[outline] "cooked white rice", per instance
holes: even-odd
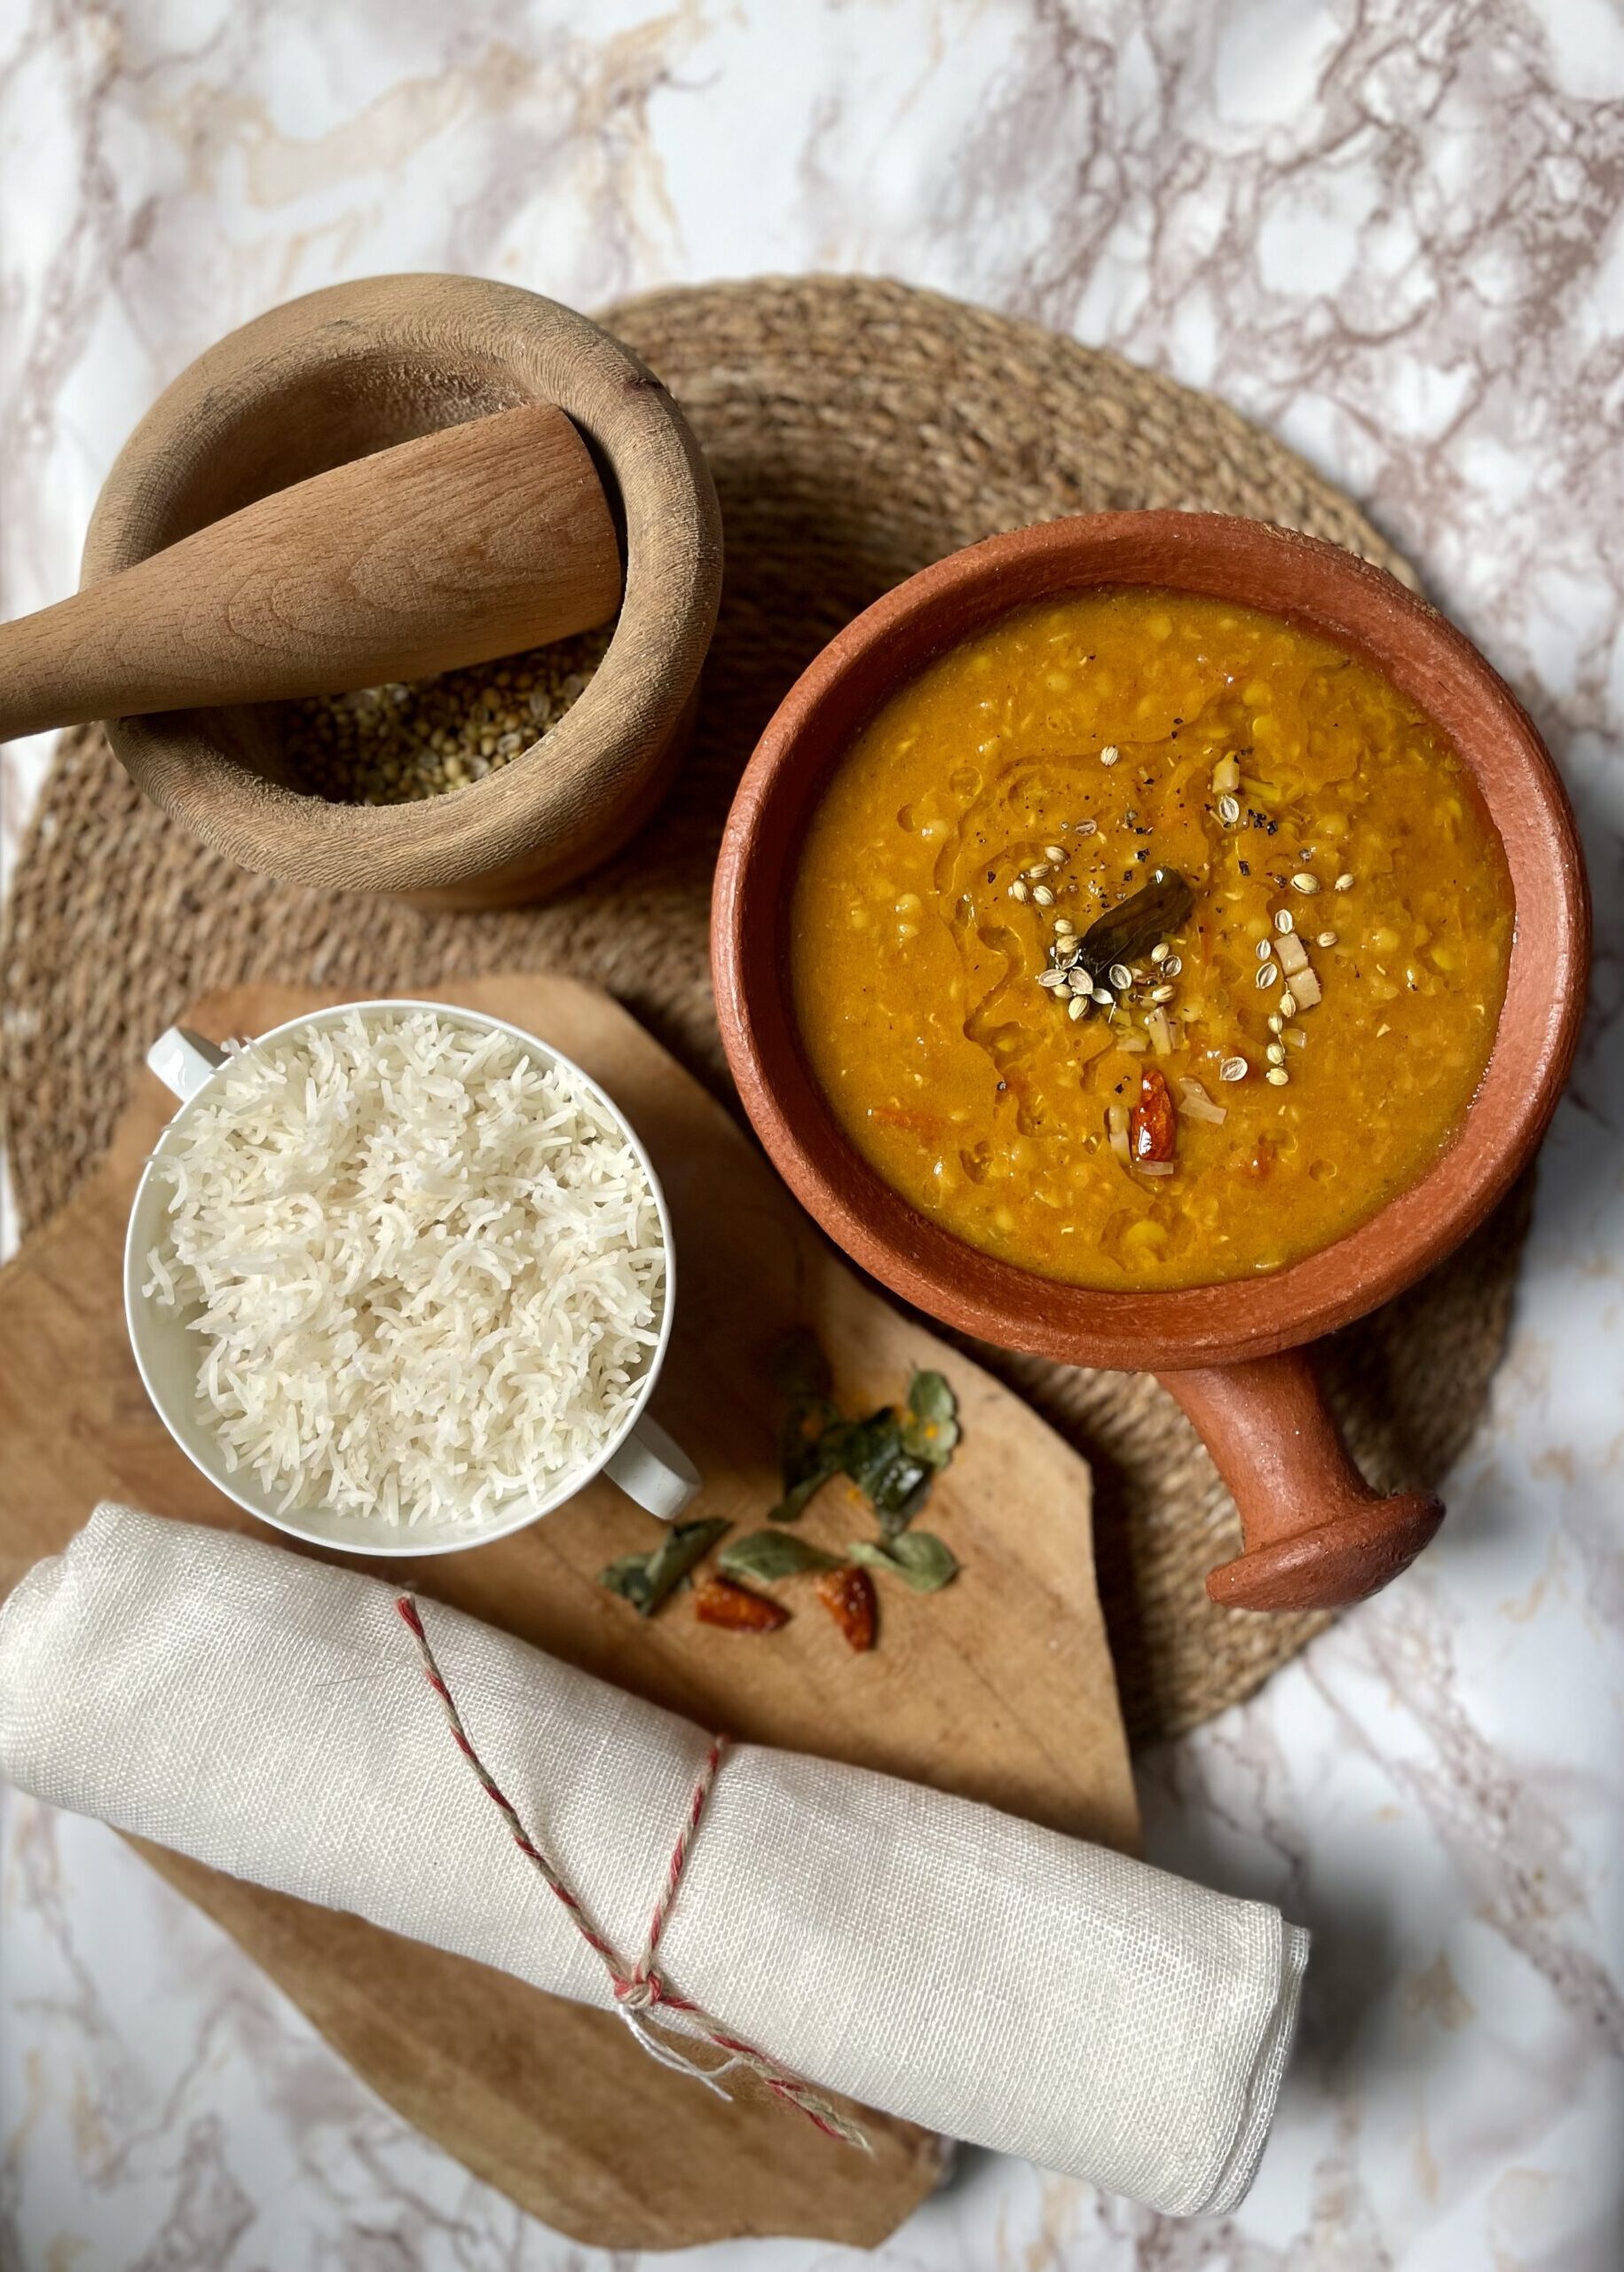
[[[649,1176],[620,1129],[583,1085],[504,1034],[478,1030],[426,1009],[351,1015],[240,1050],[214,1093],[189,1114],[162,1158],[173,1183],[167,1241],[149,1255],[147,1296],[197,1312],[187,1322],[204,1340],[196,1393],[230,1467],[247,1466],[279,1510],[318,1506],[407,1525],[430,1519],[477,1521],[506,1499],[547,1494],[563,1472],[595,1457],[626,1416],[659,1332],[666,1268]]]

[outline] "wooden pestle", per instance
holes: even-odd
[[[422,677],[524,650],[603,623],[619,606],[623,576],[614,525],[598,475],[580,434],[558,407],[541,402],[493,414],[360,458],[265,497],[65,601],[0,627],[0,741],[51,726],[201,706],[282,698]]]

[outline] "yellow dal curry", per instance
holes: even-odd
[[[1103,1289],[1176,1288],[1273,1270],[1347,1233],[1422,1172],[1455,1132],[1488,1059],[1504,990],[1514,915],[1505,856],[1470,776],[1439,730],[1378,673],[1283,620],[1189,595],[1107,590],[1020,611],[942,656],[887,703],[842,761],[809,827],[792,906],[792,972],[799,1024],[816,1074],[855,1147],[897,1192],[966,1242],[1048,1276]],[[1132,950],[1100,969],[1114,933]]]

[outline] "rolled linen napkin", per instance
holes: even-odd
[[[1125,1858],[942,1794],[868,1771],[743,1744],[725,1754],[659,1943],[659,1971],[678,1992],[802,2078],[937,2130],[999,2149],[1179,2214],[1226,2212],[1246,2194],[1265,2141],[1293,2032],[1308,1937],[1270,1907],[1209,1892]],[[563,1997],[613,2008],[609,1976],[536,1873],[524,1864],[451,1740],[389,1585],[249,1539],[104,1505],[61,1555],[36,1566],[0,1611],[0,1769],[21,1788],[247,1878],[496,1966]],[[709,1734],[451,1609],[425,1603],[422,1622],[478,1753],[599,1932],[618,1950],[637,1949],[712,1743]]]

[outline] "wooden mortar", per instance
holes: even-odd
[[[651,814],[690,735],[700,670],[713,629],[721,574],[721,520],[712,480],[698,444],[674,399],[634,354],[583,316],[519,288],[476,279],[419,274],[338,285],[285,304],[231,334],[182,373],[137,427],[106,481],[87,535],[81,584],[91,585],[275,490],[416,436],[533,401],[556,403],[587,440],[624,535],[626,593],[611,647],[584,694],[540,741],[468,787],[417,802],[373,807],[327,801],[301,789],[283,744],[280,712],[266,705],[205,709],[108,722],[111,746],[140,789],[196,835],[248,868],[317,888],[385,892],[448,907],[492,907],[538,898],[611,855]]]

